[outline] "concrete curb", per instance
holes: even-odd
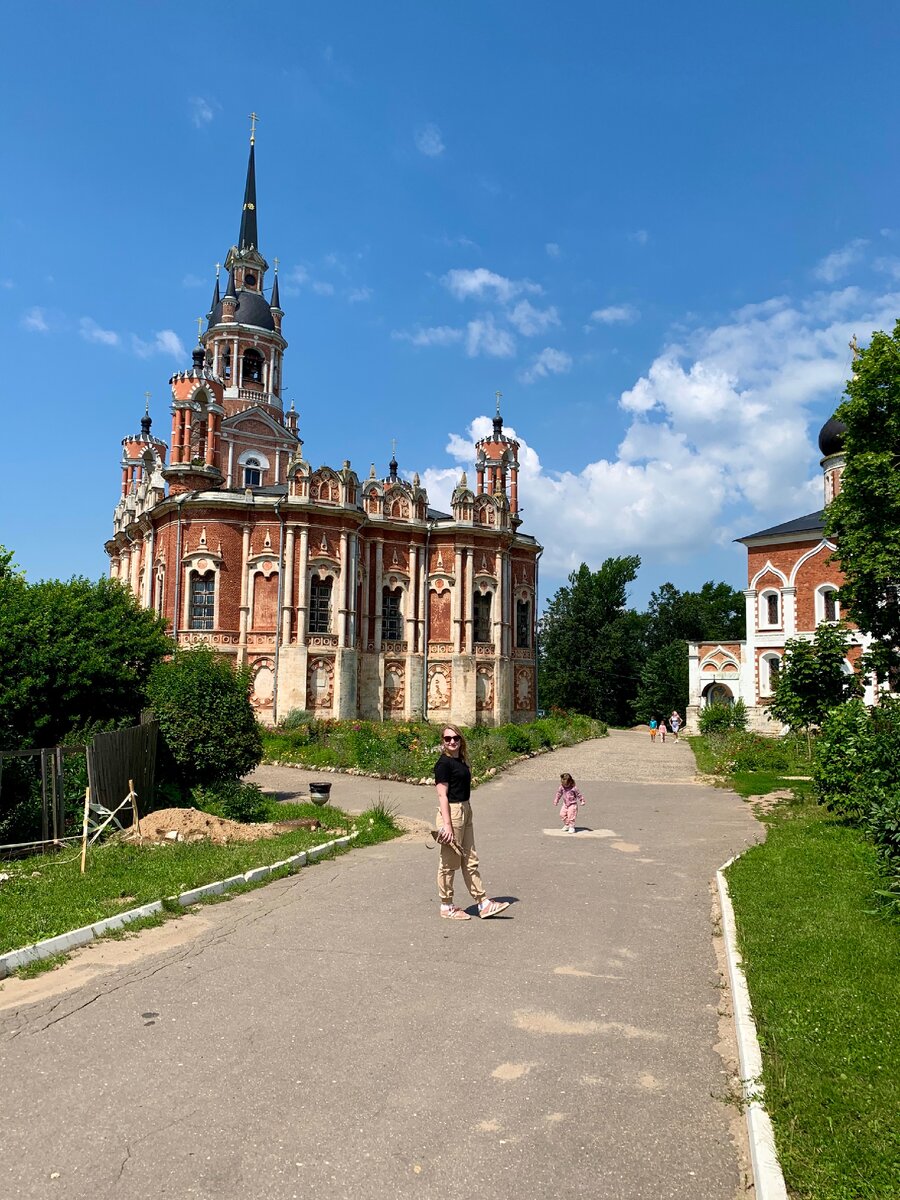
[[[135,921],[159,913],[163,908],[163,901],[154,901],[75,930],[67,932],[17,950],[10,951],[0,956],[0,981],[22,966],[86,945],[97,937]],[[320,858],[334,848],[346,846],[358,835],[354,832],[314,847],[273,864],[252,869],[244,873],[192,889],[170,898],[185,907],[195,904],[206,897],[223,894],[231,888],[257,882],[286,867],[301,867]]]
[[[738,1046],[741,1083],[750,1144],[751,1162],[757,1200],[788,1200],[788,1193],[777,1155],[772,1124],[763,1102],[762,1059],[746,981],[738,948],[734,913],[724,872],[740,855],[728,860],[716,873],[716,877],[722,915],[723,932]]]

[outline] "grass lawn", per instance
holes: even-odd
[[[766,1105],[773,1121],[779,1155],[791,1194],[806,1200],[896,1200],[900,1195],[900,926],[879,912],[874,894],[881,885],[873,847],[860,831],[843,825],[814,803],[804,800],[776,807],[765,843],[745,853],[727,872],[762,1054]]]
[[[0,885],[0,954],[94,922],[126,910],[271,863],[331,839],[354,825],[359,832],[353,846],[388,840],[399,832],[386,814],[375,809],[353,819],[335,807],[299,804],[273,806],[271,819],[286,820],[313,816],[323,824],[319,830],[297,830],[258,840],[217,845],[206,842],[142,845],[112,841],[89,850],[87,874],[80,875],[80,849],[71,846],[58,855],[36,856],[2,865],[11,878]]]

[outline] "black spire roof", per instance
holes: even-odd
[[[230,270],[226,287],[225,297],[232,297],[236,298],[236,293],[235,274],[233,266]],[[215,323],[215,317],[216,309],[214,308],[214,314],[213,323]]]
[[[277,270],[276,268],[270,304],[271,309],[275,309],[280,310],[280,301]]]
[[[217,306],[220,304],[220,300],[219,277],[217,272],[214,289],[212,300],[210,308],[210,313],[216,310]]]
[[[246,182],[239,237],[237,247],[239,251],[258,247],[258,242],[256,202],[255,159],[255,144],[251,141]]]

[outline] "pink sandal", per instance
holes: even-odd
[[[454,920],[470,920],[471,916],[462,908],[453,904],[447,905],[442,904],[440,914],[442,918]]]

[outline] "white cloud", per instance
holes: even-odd
[[[372,290],[367,286],[352,288],[347,295],[347,299],[351,303],[367,302],[372,296]]]
[[[115,331],[103,329],[91,317],[82,317],[79,323],[79,331],[82,338],[88,342],[115,347],[120,341],[119,335]]]
[[[502,303],[508,303],[523,293],[540,294],[542,290],[540,286],[528,280],[512,280],[483,268],[474,269],[452,269],[440,280],[456,299],[480,298],[486,295],[491,296]]]
[[[432,123],[428,123],[417,131],[415,135],[415,144],[420,153],[428,157],[435,158],[444,153],[445,147],[441,132],[438,126]]]
[[[182,278],[182,286],[191,289],[203,287],[209,281],[189,272]]]
[[[822,482],[816,439],[821,422],[839,401],[850,366],[849,338],[856,331],[864,341],[870,329],[892,329],[900,304],[900,292],[873,294],[851,287],[794,299],[780,296],[738,310],[718,326],[685,331],[678,342],[663,347],[644,373],[621,396],[616,409],[624,431],[614,452],[592,459],[588,453],[563,472],[546,470],[534,449],[508,426],[504,431],[520,441],[519,493],[528,531],[546,547],[542,568],[550,578],[562,578],[583,561],[597,566],[608,555],[637,553],[662,572],[666,564],[695,556],[701,565],[711,548],[727,546],[734,537],[822,507]],[[446,509],[461,467],[471,471],[475,440],[490,432],[491,420],[486,414],[473,422],[466,434],[452,433],[446,450],[458,466],[422,472],[432,505]],[[531,375],[541,360],[546,375],[565,367],[562,359],[545,358],[546,349],[525,373]],[[610,426],[617,414],[598,409],[598,417]]]
[[[560,255],[560,245],[554,242],[549,242],[545,244],[545,251],[549,258],[558,258]]]
[[[317,294],[322,295],[333,295],[335,290],[334,285],[326,281],[314,281],[311,286],[313,291]]]
[[[509,331],[496,326],[493,315],[489,313],[482,317],[469,322],[466,331],[466,352],[469,357],[483,356],[504,358],[513,357],[516,351],[515,339]]]
[[[603,324],[626,323],[631,323],[639,319],[639,312],[633,305],[627,304],[609,306],[595,310],[590,314],[589,321],[595,323]]]
[[[519,379],[524,383],[531,383],[538,379],[552,374],[556,375],[569,373],[572,366],[572,358],[568,353],[552,348],[547,347],[536,356],[529,368],[520,374]]]
[[[851,241],[840,249],[831,253],[821,260],[814,272],[815,276],[827,283],[832,283],[840,278],[861,259],[863,251],[868,244],[867,239],[858,238]]]
[[[189,104],[191,120],[193,124],[196,128],[202,128],[211,122],[214,117],[214,109],[212,104],[207,100],[202,97],[197,96],[189,98]]]
[[[34,332],[45,333],[49,331],[49,325],[46,318],[45,310],[39,307],[32,307],[23,315],[22,322],[22,327],[29,332]]]
[[[649,241],[649,232],[645,229],[639,229],[632,232],[628,235],[629,240],[634,242],[642,246],[646,245]]]
[[[15,285],[13,280],[9,278],[2,278],[0,281],[0,288],[5,290],[9,290],[13,289]]]
[[[444,346],[451,345],[462,341],[465,335],[463,330],[447,326],[440,326],[427,328],[418,328],[413,331],[394,331],[391,335],[393,339],[407,341],[417,347]]]
[[[164,354],[183,363],[187,358],[187,351],[177,334],[173,330],[167,329],[155,333],[152,341],[146,341],[133,334],[131,338],[133,352],[142,358],[148,358],[156,354]]]
[[[523,336],[534,336],[544,331],[551,326],[558,326],[560,322],[556,308],[552,306],[544,310],[537,309],[527,300],[520,300],[507,315],[510,322]]]

